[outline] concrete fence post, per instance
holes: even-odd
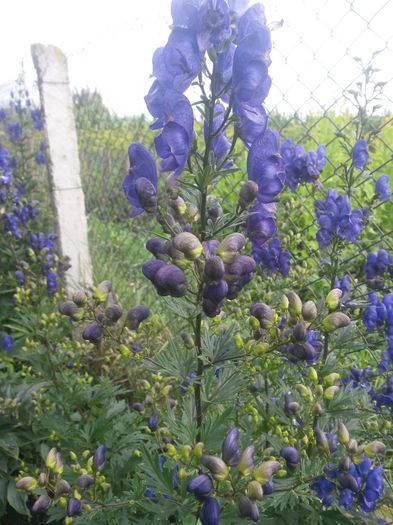
[[[31,49],[32,57],[37,74],[40,97],[43,111],[47,145],[50,185],[59,238],[61,253],[70,257],[72,267],[66,272],[66,286],[69,294],[81,286],[91,287],[92,283],[92,272],[88,242],[87,222],[85,210],[85,201],[80,176],[80,166],[72,98],[69,82],[67,62],[65,55],[57,47],[38,44],[32,44]]]

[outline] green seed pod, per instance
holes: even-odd
[[[302,309],[302,316],[305,321],[310,322],[311,322],[316,319],[318,314],[316,304],[312,301],[307,301],[303,304]]]
[[[326,305],[330,312],[331,311],[336,310],[340,305],[340,300],[343,294],[342,290],[338,288],[335,288],[330,291],[327,296],[325,301]]]
[[[345,314],[341,312],[335,312],[330,314],[323,320],[322,324],[325,331],[329,333],[334,331],[340,328],[345,327],[349,325],[351,321],[349,317]]]
[[[194,234],[187,232],[182,232],[174,237],[173,242],[174,248],[183,253],[186,258],[190,260],[194,260],[198,258],[202,253],[203,249],[202,245],[199,240]]]
[[[288,308],[289,312],[292,316],[296,317],[300,315],[302,311],[302,302],[300,298],[296,293],[291,291],[287,295],[286,293],[288,300]]]
[[[261,484],[257,481],[253,480],[253,481],[249,482],[246,490],[247,496],[253,500],[256,500],[261,501],[263,497],[263,489]]]
[[[340,443],[345,445],[345,444],[349,443],[350,437],[347,427],[341,422],[340,422],[338,426],[338,439]]]

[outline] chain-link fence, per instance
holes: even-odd
[[[376,179],[384,172],[393,179],[393,133],[392,129],[393,85],[390,65],[393,61],[393,33],[390,22],[393,17],[393,3],[389,1],[345,0],[334,2],[327,0],[300,0],[296,2],[279,2],[274,0],[265,2],[267,17],[271,23],[273,44],[271,74],[273,83],[267,102],[271,127],[277,128],[284,139],[289,138],[312,151],[321,143],[326,145],[327,165],[320,180],[325,190],[330,186],[340,188],[343,176],[343,163],[360,132],[369,139],[371,161],[367,174],[353,191],[351,197],[354,207],[362,207],[364,194],[371,191]],[[121,184],[128,167],[127,148],[130,141],[141,141],[148,147],[153,144],[153,133],[148,130],[149,121],[145,116],[124,117],[113,114],[106,107],[98,91],[77,89],[74,97],[83,182],[90,221],[93,258],[102,262],[96,268],[100,279],[109,259],[102,261],[105,239],[112,239],[113,261],[109,265],[109,270],[115,263],[119,276],[122,272],[135,286],[138,279],[139,263],[137,255],[134,262],[125,256],[124,245],[130,242],[140,254],[143,241],[140,222],[133,221],[134,235],[130,241],[132,232],[123,233],[129,208],[122,193]],[[318,227],[313,209],[307,207],[306,190],[300,190],[294,200],[303,199],[303,219],[287,217],[290,225],[301,234],[303,245],[305,240],[310,240],[308,253],[291,245],[293,257],[301,263],[301,258],[310,257],[318,261],[315,234]],[[371,229],[372,245],[359,247],[358,258],[379,245],[392,249],[391,232],[393,225],[393,210],[391,201],[383,204],[376,202],[372,203],[377,221],[373,222]],[[239,164],[240,171],[230,176],[219,187],[219,197],[225,202],[237,193],[241,180],[246,176],[243,164]],[[122,71],[119,67],[119,78],[111,78],[114,91],[122,79]],[[75,57],[69,57],[71,74]],[[165,43],[166,35],[162,34],[161,44]]]

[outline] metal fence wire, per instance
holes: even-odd
[[[353,207],[362,207],[365,196],[381,173],[388,174],[393,182],[393,82],[391,65],[393,61],[393,31],[391,27],[393,16],[393,1],[343,0],[335,2],[327,0],[299,0],[295,2],[282,2],[271,0],[265,2],[267,16],[271,21],[273,46],[270,71],[273,82],[267,101],[267,108],[270,115],[270,127],[276,128],[282,136],[313,150],[321,143],[326,145],[327,165],[320,178],[325,192],[330,186],[339,188],[342,180],[343,162],[361,127],[370,140],[370,168],[352,192],[351,199]],[[152,147],[153,133],[148,130],[149,122],[146,117],[120,117],[107,110],[98,91],[77,89],[74,96],[83,185],[89,217],[103,224],[124,222],[130,210],[122,193],[121,184],[128,167],[127,148],[131,141],[141,141],[148,147]],[[371,218],[371,241],[369,245],[359,244],[359,253],[350,256],[352,266],[369,251],[375,251],[382,246],[392,252],[393,204],[392,200],[383,204],[376,202],[372,204],[375,220]],[[295,194],[286,196],[302,203],[303,223],[294,215],[287,217],[290,226],[301,235],[303,240],[309,240],[307,256],[319,264],[318,247],[315,241],[315,234],[318,228],[313,208],[307,204],[307,190],[303,189]],[[239,165],[240,172],[227,178],[219,187],[217,196],[224,201],[237,195],[241,181],[246,177],[244,166]],[[305,251],[291,245],[293,258],[300,264]],[[114,87],[123,80],[119,68],[119,79],[113,79]],[[136,236],[140,237],[140,230],[136,223]],[[69,57],[70,66],[75,57]],[[285,201],[278,206],[285,207]]]

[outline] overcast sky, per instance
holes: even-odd
[[[170,0],[2,0],[2,23],[0,33],[0,84],[3,98],[10,81],[16,78],[23,62],[29,84],[34,81],[35,75],[30,56],[30,43],[37,42],[58,45],[68,57],[71,83],[74,88],[89,87],[100,91],[108,107],[122,115],[138,114],[145,111],[143,98],[151,83],[151,56],[156,48],[165,44],[169,32],[170,18]],[[282,27],[273,33],[274,46],[271,71],[273,86],[267,102],[269,108],[277,107],[288,114],[299,108],[303,113],[329,106],[341,96],[342,88],[351,84],[358,75],[357,63],[350,57],[357,56],[367,60],[373,51],[384,50],[379,56],[377,64],[381,70],[378,79],[388,81],[393,77],[393,0],[264,0],[268,22],[284,21]],[[393,81],[386,88],[386,95],[393,101]],[[385,105],[392,110],[393,103],[386,100]],[[335,107],[343,108],[342,98]]]

